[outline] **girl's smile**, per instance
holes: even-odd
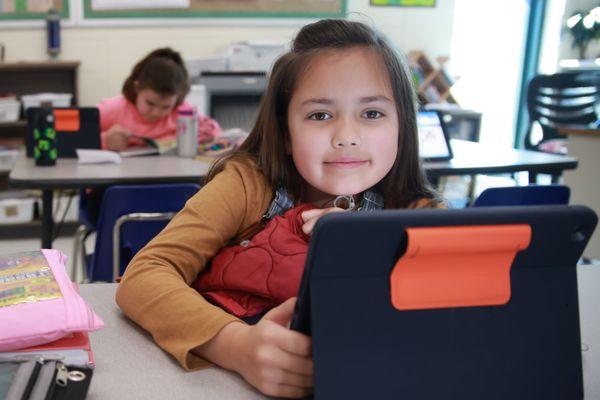
[[[369,161],[365,159],[358,158],[352,157],[343,157],[329,161],[325,161],[324,164],[328,167],[343,169],[351,169],[360,167],[365,165],[369,163]]]

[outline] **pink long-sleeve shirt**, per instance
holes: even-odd
[[[143,119],[135,105],[126,99],[122,94],[115,97],[103,100],[97,105],[100,113],[101,143],[103,149],[107,148],[106,138],[107,132],[113,125],[119,125],[138,136],[148,137],[154,139],[165,140],[177,137],[176,136],[178,108],[183,107],[191,107],[189,103],[184,103],[177,108],[173,109],[172,112],[165,117],[155,122],[149,122]],[[217,121],[209,117],[204,116],[200,116],[199,123],[199,141],[204,142],[220,135],[221,129]],[[141,144],[134,138],[129,138],[129,145],[133,146]]]

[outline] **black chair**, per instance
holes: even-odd
[[[530,122],[525,138],[524,148],[531,150],[540,150],[544,148],[543,144],[551,140],[564,139],[564,135],[559,134],[557,128],[561,125],[569,125],[594,126],[598,118],[596,108],[600,99],[600,71],[581,71],[577,72],[567,72],[550,75],[537,75],[529,82],[527,94],[527,106]],[[537,122],[541,125],[543,136],[540,142],[532,143],[531,136],[533,122]]]

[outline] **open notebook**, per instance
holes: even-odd
[[[123,157],[129,157],[149,155],[158,155],[174,153],[177,146],[176,139],[174,138],[158,140],[140,136],[133,136],[142,141],[144,145],[129,148],[118,153]]]

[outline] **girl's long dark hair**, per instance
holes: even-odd
[[[183,59],[179,53],[170,48],[159,48],[150,53],[137,63],[123,85],[122,92],[126,99],[135,104],[137,96],[137,92],[142,89],[148,88],[163,96],[168,96],[177,95],[177,100],[175,106],[180,105],[184,100],[190,89],[190,84],[187,71]]]
[[[371,49],[380,56],[392,86],[399,122],[399,136],[397,157],[391,170],[375,187],[384,197],[385,208],[404,208],[421,199],[430,199],[430,205],[435,206],[439,201],[436,194],[429,185],[421,167],[418,150],[418,138],[416,122],[416,97],[410,72],[403,56],[396,53],[382,36],[362,23],[343,20],[325,19],[305,26],[300,30],[292,44],[291,50],[276,61],[271,72],[267,88],[262,98],[256,122],[247,139],[236,152],[218,161],[208,173],[207,182],[223,169],[225,163],[233,158],[248,157],[255,161],[273,188],[284,187],[295,200],[302,199],[304,188],[303,180],[296,169],[291,156],[286,152],[285,143],[289,137],[287,110],[299,77],[314,56],[326,51],[347,49],[359,46]]]

